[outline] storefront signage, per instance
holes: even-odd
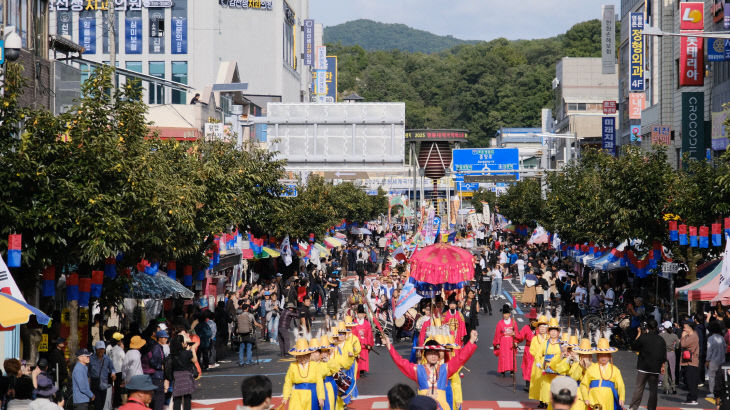
[[[711,118],[712,122],[711,135],[711,146],[713,151],[725,150],[727,149],[728,143],[727,133],[725,123],[728,116],[726,111],[722,111],[718,112],[713,112]]]
[[[615,74],[616,55],[615,44],[615,13],[613,5],[602,5],[602,37],[601,41],[602,55],[602,74]]]
[[[49,3],[49,11],[74,11],[78,12],[85,11],[107,10],[113,5],[115,11],[139,11],[143,8],[151,8],[155,7],[162,8],[169,8],[173,6],[173,0],[51,0]]]
[[[702,31],[704,28],[704,2],[682,2],[680,5],[680,30],[693,30]]]
[[[703,57],[704,53],[703,49],[704,41],[702,38],[694,37],[686,37],[682,36],[680,39],[680,69],[679,86],[702,86],[704,83],[704,68]]]
[[[644,27],[644,17],[643,13],[631,13],[630,16],[630,72],[630,91],[644,91],[644,44],[642,32]]]
[[[671,141],[671,128],[667,126],[660,125],[656,125],[652,127],[651,136],[651,143],[657,145],[669,145]]]
[[[641,119],[642,112],[645,107],[645,93],[629,93],[629,119]]]
[[[708,62],[719,62],[726,61],[730,60],[730,39],[708,38],[707,41],[707,54]]]
[[[730,29],[730,3],[725,3],[724,6],[724,11],[723,26],[726,30]]]
[[[607,101],[603,101],[603,114],[605,115],[609,115],[616,114],[617,110],[617,102],[608,100]]]
[[[309,66],[313,66],[314,56],[314,20],[310,19],[304,20],[304,25],[303,29],[304,33],[304,64]]]
[[[173,54],[187,54],[187,17],[181,16],[172,16],[172,27],[173,33],[171,37],[172,45],[171,49]]]
[[[96,18],[92,15],[90,16],[80,16],[79,21],[79,42],[82,47],[84,47],[84,54],[96,54]]]
[[[405,135],[405,140],[434,140],[439,141],[466,140],[468,137],[468,132],[463,130],[406,130]]]
[[[219,0],[219,4],[222,6],[231,8],[246,9],[273,10],[273,1],[255,0]]]
[[[633,143],[641,143],[642,140],[641,127],[640,125],[630,125],[630,141]]]
[[[615,155],[615,135],[616,131],[615,124],[615,117],[602,117],[602,148],[608,151],[611,155]]]
[[[125,18],[125,54],[142,54],[142,18],[140,13],[134,13],[138,15],[130,15],[129,12]]]
[[[682,92],[682,154],[687,153],[690,157],[699,160],[705,159],[704,124],[704,92]]]
[[[57,16],[57,34],[61,36],[73,37],[73,16],[71,12],[66,11],[64,12],[58,12],[56,18]]]

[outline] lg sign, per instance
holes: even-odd
[[[684,2],[680,4],[680,13],[681,17],[680,26],[680,30],[703,30],[704,28],[703,14],[704,10],[704,2]]]

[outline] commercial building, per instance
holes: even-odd
[[[555,95],[555,116],[554,133],[559,134],[573,134],[580,147],[588,146],[601,147],[603,105],[603,101],[616,101],[618,97],[618,74],[602,74],[602,58],[582,58],[564,57],[556,63],[556,77],[553,83]],[[569,155],[566,150],[571,147],[575,150],[573,139],[560,139],[553,142],[557,164],[563,163]]]
[[[304,19],[308,18],[309,0],[223,0],[217,1],[169,0],[53,0],[49,6],[51,11],[50,32],[84,46],[81,64],[82,79],[87,76],[93,63],[108,63],[110,59],[110,26],[114,28],[117,67],[162,80],[158,82],[147,81],[145,99],[150,104],[187,104],[194,95],[217,83],[221,63],[232,62],[237,65],[240,81],[237,87],[223,87],[218,90],[238,91],[259,107],[265,107],[267,102],[292,102],[309,101],[308,89],[310,80],[309,67],[300,64],[299,57],[303,50],[300,31]],[[188,90],[174,86],[172,82],[189,86]],[[113,20],[109,17],[109,7],[114,7]]]

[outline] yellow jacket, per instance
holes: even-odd
[[[620,371],[617,367],[610,363],[603,368],[596,362],[587,369],[580,385],[580,392],[587,405],[592,405],[600,404],[603,410],[614,410],[614,396],[613,391],[610,387],[606,387],[604,383],[609,382],[613,383],[615,389],[620,402],[625,401],[625,387]],[[602,386],[595,386],[591,387],[591,383],[595,381]]]
[[[291,363],[287,372],[284,383],[282,397],[289,400],[289,409],[294,410],[310,410],[312,406],[312,400],[325,399],[325,391],[323,381],[323,369],[320,363],[314,362],[310,362],[305,365],[301,365],[296,363]],[[312,390],[309,386],[313,387],[316,393],[316,397],[312,397]]]

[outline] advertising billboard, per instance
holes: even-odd
[[[704,2],[680,2],[680,30],[701,31],[704,29]]]
[[[645,87],[644,82],[644,41],[642,33],[644,26],[644,13],[630,13],[630,59],[629,63],[630,87],[630,91],[644,91]]]
[[[452,152],[452,168],[459,180],[464,181],[464,176],[468,174],[472,175],[481,171],[486,174],[490,171],[500,171],[519,170],[519,148],[475,148],[473,149],[454,149]],[[510,175],[514,176],[515,180],[519,180],[519,173],[500,172],[498,175]],[[464,184],[469,187],[469,182]]]
[[[686,37],[684,36],[680,38],[680,59],[679,66],[680,70],[679,77],[679,82],[680,86],[702,86],[704,83],[704,64],[703,60],[704,52],[704,39],[696,37]]]
[[[615,117],[602,117],[602,148],[607,151],[613,155],[615,155],[616,130],[615,123]]]
[[[687,153],[690,157],[702,161],[705,157],[704,96],[704,92],[682,92],[682,154]]]
[[[615,14],[614,5],[602,5],[602,36],[601,40],[602,58],[602,74],[615,74],[616,57],[615,36]]]
[[[308,66],[312,66],[314,59],[314,19],[304,19],[304,64]]]

